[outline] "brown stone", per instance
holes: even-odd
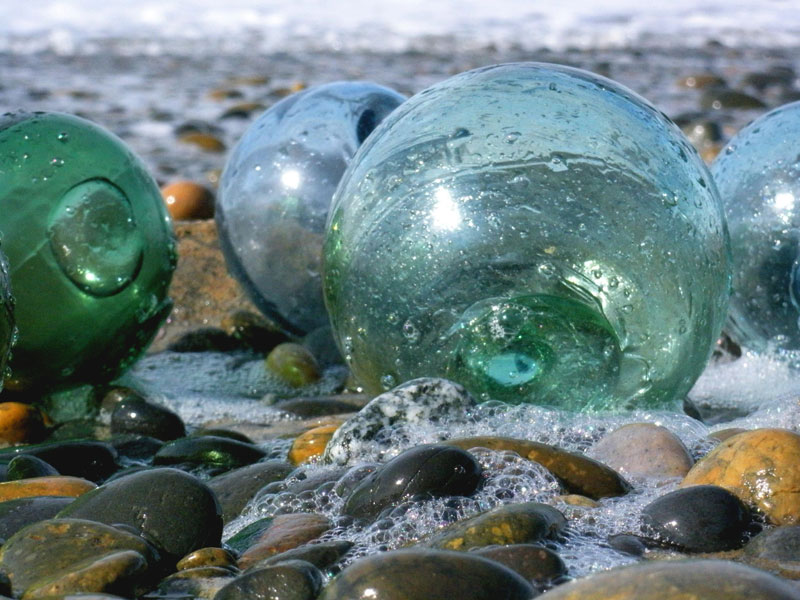
[[[729,438],[744,432],[748,430],[741,428],[727,428],[720,430],[716,431],[709,434],[708,437],[714,440],[721,442],[726,440]]]
[[[162,351],[188,331],[202,327],[220,327],[223,319],[230,313],[240,310],[258,313],[258,309],[250,302],[236,280],[228,274],[218,239],[215,222],[211,220],[178,222],[174,224],[178,247],[178,259],[170,289],[170,295],[174,302],[174,307],[167,321],[150,348],[150,352]]]
[[[236,560],[232,554],[223,548],[215,547],[208,547],[196,550],[185,556],[177,563],[176,567],[178,571],[202,567],[236,567]]]
[[[324,425],[307,431],[296,438],[293,443],[288,455],[288,459],[292,464],[297,465],[308,461],[322,455],[329,440],[340,425]]]
[[[537,462],[549,470],[562,481],[569,492],[586,496],[595,500],[605,497],[621,496],[629,492],[630,486],[617,472],[597,461],[577,453],[573,453],[551,445],[519,439],[487,436],[472,437],[448,440],[442,443],[456,446],[466,450],[477,447],[483,447],[492,450],[512,451],[529,460]]]
[[[680,78],[677,82],[678,86],[682,87],[686,87],[694,89],[699,89],[711,87],[718,87],[726,85],[726,83],[724,79],[716,75],[710,74],[695,74]]]
[[[96,484],[83,478],[68,476],[45,476],[4,482],[0,483],[0,502],[20,498],[39,496],[58,496],[77,497],[96,488]]]
[[[207,133],[195,132],[191,132],[180,136],[179,141],[186,144],[192,145],[204,151],[218,153],[224,152],[226,148],[225,144],[220,139],[213,135]]]
[[[195,182],[183,180],[174,182],[160,189],[168,211],[173,220],[186,220],[209,219],[214,217],[214,195],[208,188]]]
[[[45,431],[43,414],[39,409],[28,404],[17,402],[1,402],[0,407],[0,443],[17,444],[38,441],[44,436]]]
[[[769,522],[783,526],[800,523],[800,475],[800,435],[784,429],[757,429],[738,434],[723,441],[693,467],[682,482],[682,486],[709,484],[724,487],[736,495],[745,503],[755,507],[766,515]]]
[[[319,366],[315,358],[308,349],[299,344],[287,342],[277,345],[268,355],[265,362],[266,368],[284,382],[292,387],[303,387],[311,384],[319,380],[321,375]]]
[[[238,561],[238,566],[243,570],[268,557],[289,550],[316,539],[330,528],[331,524],[325,516],[309,513],[293,513],[275,516],[270,526],[260,534],[255,542],[242,553]]]
[[[653,478],[685,477],[694,462],[688,450],[677,436],[664,427],[649,423],[632,423],[620,427],[599,440],[588,452],[591,456],[625,476]]]

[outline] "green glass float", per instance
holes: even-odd
[[[159,190],[141,162],[116,136],[83,119],[65,114],[19,112],[0,116],[0,234],[8,260],[11,284],[16,301],[15,314],[19,335],[11,362],[11,376],[5,382],[9,389],[55,388],[109,380],[128,368],[143,352],[172,307],[166,295],[176,260],[173,232]]]
[[[728,332],[740,345],[761,352],[800,351],[800,285],[798,268],[800,256],[800,101],[773,110],[741,130],[728,144],[710,167],[720,192],[730,229],[733,259],[733,293],[730,304]]]
[[[16,335],[13,314],[13,298],[10,291],[8,271],[8,266],[4,254],[0,248],[0,392],[3,388],[3,380],[7,370],[7,364],[12,346]]]
[[[455,379],[482,400],[546,404],[572,410],[675,407],[701,373],[722,327],[730,291],[729,241],[719,197],[708,170],[678,128],[646,101],[616,83],[584,71],[553,65],[530,63],[493,66],[461,74],[418,94],[392,113],[362,146],[342,179],[332,203],[324,252],[324,293],[337,341],[356,378],[372,393],[423,375]]]

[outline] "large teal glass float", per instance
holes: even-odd
[[[541,403],[576,410],[671,406],[684,396],[703,369],[723,324],[730,288],[729,241],[718,195],[708,170],[677,128],[646,101],[610,80],[580,70],[547,64],[511,64],[483,68],[456,76],[413,97],[384,121],[359,151],[342,180],[332,204],[325,247],[324,290],[337,340],[356,377],[373,393],[418,376],[437,375],[463,383],[476,397],[516,403]]]
[[[9,355],[15,336],[15,328],[13,314],[13,299],[10,291],[7,262],[1,248],[0,249],[0,391],[2,391],[3,385],[3,380],[6,372]]]
[[[730,304],[728,331],[743,346],[762,352],[800,349],[800,276],[798,269],[800,254],[800,101],[772,110],[740,131],[714,161],[711,170],[720,192],[730,229],[733,261],[733,293]]]
[[[403,96],[385,87],[366,82],[338,82],[312,88],[285,98],[265,112],[253,123],[232,152],[222,175],[215,213],[222,247],[228,267],[260,310],[291,334],[301,335],[329,325],[322,295],[321,258],[324,230],[331,199],[340,179],[356,150],[377,125],[404,100]]]
[[[56,113],[14,113],[0,117],[0,236],[8,260],[11,285],[16,300],[15,313],[19,336],[10,365],[12,373],[5,386],[12,389],[53,388],[110,380],[131,365],[149,344],[172,305],[166,295],[176,259],[172,229],[159,190],[139,159],[115,136],[82,118]]]

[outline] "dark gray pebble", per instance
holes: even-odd
[[[6,479],[10,481],[36,477],[59,475],[59,472],[51,465],[47,462],[35,456],[23,454],[15,457],[8,463],[7,470]]]
[[[131,399],[120,401],[114,409],[111,416],[111,434],[136,434],[149,436],[164,441],[169,441],[185,436],[185,427],[183,422],[177,414],[166,408],[142,399]]]
[[[186,464],[212,468],[222,472],[254,463],[265,457],[266,453],[257,446],[228,438],[216,436],[192,436],[179,439],[166,444],[154,456],[153,463],[157,465]]]
[[[220,589],[214,597],[214,600],[249,600],[258,599],[281,600],[312,600],[316,598],[322,586],[322,575],[318,569],[310,563],[299,560],[291,560],[274,565],[251,570],[235,579]]]
[[[215,493],[221,505],[223,522],[226,524],[238,516],[246,505],[255,494],[265,486],[273,482],[281,481],[295,469],[287,462],[279,460],[270,460],[238,468],[213,478],[208,482],[209,486]]]
[[[52,465],[60,474],[83,478],[95,482],[101,482],[113,473],[119,468],[117,461],[117,453],[112,446],[106,443],[97,441],[62,441],[58,442],[11,448],[0,451],[0,461],[8,462],[16,455],[29,455],[34,456]]]
[[[498,562],[510,568],[527,580],[542,588],[548,587],[551,583],[566,575],[567,571],[565,563],[557,553],[540,545],[530,544],[514,544],[503,546],[491,546],[475,550],[475,554]]]
[[[49,496],[38,496],[34,497],[21,498],[0,502],[0,538],[6,540],[25,526],[41,521],[52,518],[75,499],[71,497]]]

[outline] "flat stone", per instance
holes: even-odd
[[[453,524],[421,543],[421,546],[450,550],[464,551],[473,548],[495,545],[522,544],[533,543],[558,536],[566,525],[566,519],[558,510],[548,505],[532,502],[500,506],[471,518]]]
[[[162,553],[177,560],[194,550],[205,547],[220,545],[222,528],[221,510],[215,495],[207,485],[197,478],[184,472],[169,467],[139,471],[112,481],[84,495],[66,507],[58,516],[96,520],[100,523],[129,525],[155,544]]]
[[[447,440],[445,443],[464,449],[480,447],[496,450],[512,451],[529,460],[539,463],[560,479],[569,492],[582,495],[596,500],[601,498],[625,495],[631,488],[622,476],[609,467],[584,455],[567,451],[552,445],[512,438],[483,436]]]
[[[73,497],[53,496],[37,496],[21,498],[0,502],[0,539],[7,540],[19,530],[31,524],[53,518],[60,511],[73,501]]]
[[[664,427],[648,423],[632,423],[621,427],[605,436],[587,451],[590,456],[627,477],[665,478],[684,477],[694,463],[689,451],[677,436]]]
[[[348,567],[326,586],[318,600],[373,599],[380,600],[530,600],[536,594],[529,583],[518,574],[500,563],[470,553],[435,550],[411,549],[376,554],[357,561]]]
[[[96,484],[85,479],[67,476],[45,476],[4,482],[0,483],[0,502],[14,499],[41,496],[60,496],[77,497],[96,488]]]
[[[353,547],[353,543],[345,540],[337,540],[327,542],[311,543],[273,555],[263,560],[253,567],[267,566],[290,560],[302,560],[310,563],[320,569],[324,569],[330,566],[340,559],[343,555]]]
[[[764,531],[750,540],[744,548],[743,560],[749,564],[775,573],[783,577],[796,580],[800,579],[800,525],[775,527]]]
[[[255,445],[224,437],[214,436],[191,436],[172,441],[164,445],[154,456],[153,463],[157,465],[188,464],[213,468],[223,472],[227,471],[254,463],[265,457],[266,453]]]
[[[179,561],[176,566],[178,571],[202,567],[236,567],[236,559],[232,554],[223,548],[217,547],[209,547],[196,550],[188,554]]]
[[[300,546],[317,538],[330,528],[331,524],[326,517],[317,514],[307,513],[291,513],[270,518],[267,526],[255,535],[248,539],[247,543],[238,560],[238,566],[244,570],[262,560],[271,556]],[[233,545],[233,538],[228,542]]]
[[[681,598],[703,600],[797,600],[800,594],[796,587],[781,579],[763,571],[728,561],[712,560],[693,560],[689,561],[657,561],[604,571],[560,586],[540,596],[540,600],[660,600]]]
[[[223,523],[227,524],[239,515],[246,505],[258,491],[270,483],[283,480],[293,469],[292,465],[280,460],[269,460],[242,467],[217,476],[208,481],[208,485],[215,493],[221,506]]]
[[[23,454],[35,456],[52,465],[57,471],[63,475],[87,479],[96,483],[101,482],[115,472],[119,467],[116,460],[117,454],[113,447],[104,442],[87,440],[50,442],[29,446],[22,446],[6,449],[0,451],[0,461],[8,462],[15,456]]]
[[[760,510],[771,523],[782,525],[796,524],[800,519],[800,472],[800,435],[784,429],[756,429],[733,436],[720,443],[691,469],[682,482],[682,486],[705,484],[718,485],[731,491],[744,502]]]

